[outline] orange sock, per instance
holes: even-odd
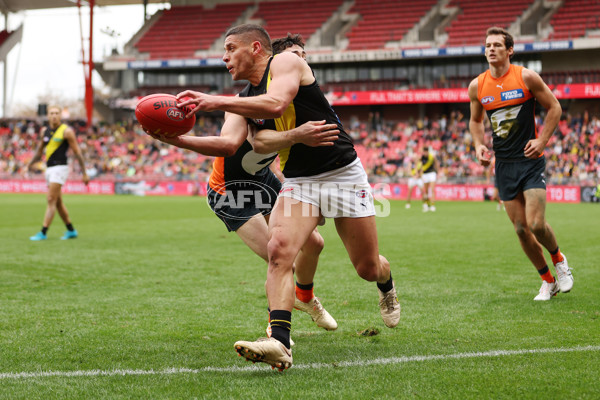
[[[541,279],[547,282],[552,283],[555,281],[554,277],[550,271],[547,266],[542,270],[537,272],[541,273],[540,274]]]
[[[301,302],[307,303],[311,301],[314,296],[313,290],[313,286],[312,284],[308,285],[299,285],[305,287],[303,288],[299,287],[298,283],[297,282],[295,288],[296,296]]]
[[[555,265],[558,263],[563,261],[564,259],[562,254],[558,248],[557,248],[555,252],[553,253],[551,253],[551,258],[554,265]]]

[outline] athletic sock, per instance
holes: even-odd
[[[47,227],[42,227],[41,232],[45,235],[46,235],[49,228]]]
[[[377,286],[381,292],[386,293],[393,289],[393,284],[391,272],[390,273],[390,277],[388,281],[383,284],[377,283]]]
[[[296,282],[295,290],[296,296],[299,300],[305,303],[307,303],[311,301],[314,296],[313,288],[314,284],[315,283],[305,284],[300,284]]]
[[[290,346],[290,341],[291,319],[291,312],[286,310],[272,310],[270,313],[270,320],[272,332],[271,337],[275,338],[285,345],[289,350]]]
[[[560,262],[564,261],[564,258],[558,247],[557,247],[555,251],[553,253],[551,250],[550,254],[552,259],[553,264],[555,265]]]
[[[70,231],[74,231],[74,227],[73,227],[72,223],[68,223],[70,224],[66,224],[66,228]]]
[[[537,271],[543,280],[549,283],[551,283],[555,282],[554,276],[551,273],[547,265],[542,269]]]

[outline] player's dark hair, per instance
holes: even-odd
[[[511,48],[514,48],[514,39],[512,35],[505,29],[501,27],[489,27],[486,33],[486,38],[491,35],[502,35],[504,38],[504,43],[507,50]],[[514,54],[514,52],[513,51],[513,54],[509,57],[512,58]]]
[[[272,50],[271,39],[268,33],[262,26],[254,24],[242,24],[232,28],[227,31],[225,36],[226,38],[233,35],[242,35],[248,37],[252,41],[259,41],[264,49],[269,53],[272,54]]]
[[[292,35],[291,33],[287,33],[286,37],[279,38],[272,41],[273,54],[278,54],[282,52],[286,49],[298,44],[303,50],[305,46],[305,42],[300,34],[296,34]]]

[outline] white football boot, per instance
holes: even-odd
[[[556,264],[555,268],[557,275],[558,280],[558,284],[561,293],[566,293],[570,291],[573,287],[574,279],[572,275],[571,270],[568,265],[567,259],[563,252],[563,261]]]
[[[252,362],[262,362],[271,365],[272,369],[278,368],[279,372],[289,368],[293,365],[292,351],[291,349],[287,349],[281,342],[274,338],[270,337],[268,338],[260,338],[255,341],[238,341],[233,345],[239,355]]]
[[[317,297],[313,297],[308,303],[304,303],[296,297],[295,299],[294,308],[298,310],[302,311],[310,315],[310,316],[317,326],[323,328],[327,330],[336,330],[338,326],[336,321],[324,308]]]
[[[401,308],[398,300],[394,282],[394,286],[389,292],[385,293],[378,289],[380,301],[379,302],[380,311],[382,318],[384,322],[387,327],[392,328],[398,325],[400,317],[401,312]]]
[[[547,301],[551,299],[560,290],[557,281],[550,283],[546,281],[543,281],[538,295],[533,299],[536,301]]]

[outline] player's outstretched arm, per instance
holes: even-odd
[[[282,132],[271,130],[261,130],[256,133],[254,137],[253,146],[255,152],[261,154],[268,154],[291,146],[297,143],[301,143],[311,147],[328,146],[333,146],[334,142],[338,139],[339,130],[337,124],[327,124],[323,121],[309,121],[294,129]]]
[[[165,143],[181,148],[193,151],[208,156],[227,157],[232,156],[246,139],[248,131],[248,126],[245,118],[235,114],[225,113],[225,121],[221,130],[220,136],[214,136],[200,137],[184,135],[173,137],[167,137],[147,132],[152,137]]]
[[[190,117],[196,112],[200,110],[208,112],[218,110],[234,113],[248,118],[263,119],[271,119],[281,117],[298,92],[299,86],[309,79],[315,80],[309,67],[302,59],[291,53],[282,53],[273,59],[270,69],[272,78],[269,88],[264,95],[248,97],[213,95],[187,90],[177,95],[178,107],[183,108],[189,106],[195,106],[185,117]]]
[[[485,131],[484,124],[484,109],[477,96],[478,88],[477,77],[469,83],[468,91],[470,102],[470,109],[471,115],[469,123],[469,129],[473,139],[477,158],[482,166],[487,166],[491,163],[491,158],[489,150],[484,144],[484,135]]]

